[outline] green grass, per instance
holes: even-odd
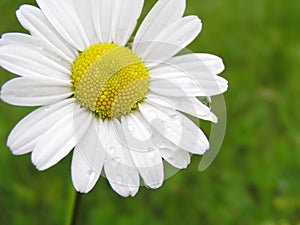
[[[203,21],[203,33],[188,47],[195,52],[207,52],[222,56],[226,65],[226,71],[222,74],[229,82],[229,89],[225,96],[228,115],[226,136],[220,153],[211,166],[204,172],[199,172],[198,167],[201,157],[193,156],[191,166],[165,181],[164,185],[158,190],[151,190],[141,187],[136,197],[124,199],[112,191],[106,180],[102,177],[91,193],[83,196],[79,220],[81,225],[90,225],[107,224],[124,225],[128,224],[161,225],[171,224],[210,225],[228,224],[247,225],[257,224],[266,225],[289,225],[300,224],[300,119],[298,111],[300,107],[299,69],[300,61],[300,1],[290,0],[256,0],[250,1],[226,0],[187,0],[187,14],[197,14]],[[72,186],[70,176],[70,156],[52,168],[44,172],[38,172],[31,163],[29,155],[14,157],[5,145],[6,138],[13,126],[32,109],[11,106],[0,101],[0,225],[62,225],[69,210],[68,203]],[[0,33],[16,31],[23,31],[13,14],[21,3],[35,3],[30,0],[0,0]],[[0,85],[14,76],[0,69]],[[146,0],[144,15],[154,3],[154,0]]]

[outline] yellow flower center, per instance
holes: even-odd
[[[149,75],[146,68],[143,63],[130,49],[113,44],[97,44],[92,46],[80,53],[73,63],[71,73],[72,89],[75,98],[79,101],[80,105],[94,112],[95,116],[103,119],[118,118],[122,115],[128,114],[138,108],[138,104],[143,100],[148,89]]]

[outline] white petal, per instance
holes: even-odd
[[[44,0],[37,0],[37,2],[42,11],[48,20],[61,36],[71,45],[78,50],[82,51],[87,48],[90,44],[86,34],[79,18],[75,11],[74,7],[70,1]]]
[[[124,46],[128,41],[137,23],[137,19],[138,19],[141,13],[144,1],[145,0],[119,0],[117,1],[116,2],[116,7],[114,15],[115,30],[113,31],[112,40],[115,44],[122,46]]]
[[[199,58],[204,65],[211,71],[211,73],[215,74],[219,74],[224,71],[225,67],[222,59],[219,57],[215,55],[204,53],[198,53],[193,55]],[[192,55],[188,56],[187,54],[185,57],[192,57]],[[189,62],[189,59],[185,59],[188,60]]]
[[[158,145],[162,139],[162,137],[157,131],[152,131],[150,126],[146,120],[142,116],[138,111],[127,116],[122,117],[122,125],[124,133],[127,143],[129,149],[133,160],[138,170],[146,185],[151,188],[157,188],[161,186],[164,179],[164,175],[162,159],[160,153],[158,149]]]
[[[153,127],[165,137],[176,145],[185,150],[195,154],[203,154],[209,147],[209,143],[206,137],[202,131],[191,121],[180,113],[174,110],[164,107],[159,106],[157,105],[153,106],[146,100],[138,106],[145,118],[151,125]]]
[[[102,41],[101,40],[97,35],[97,34],[94,27],[94,22],[92,13],[93,9],[93,2],[90,0],[72,0],[74,7],[79,18],[81,22],[86,33],[90,43],[93,44],[97,44]]]
[[[32,151],[38,140],[40,136],[44,133],[54,124],[61,118],[68,114],[72,112],[73,109],[74,99],[67,99],[67,100],[54,104],[47,106],[41,107],[31,113],[21,120],[13,129],[8,137],[7,143],[8,147],[12,150],[13,154],[25,154]]]
[[[209,79],[210,76],[215,75],[221,73],[224,69],[225,68],[222,60],[220,57],[214,55],[203,53],[193,53],[191,54],[187,54],[174,57],[169,60],[164,64],[166,65],[161,65],[160,69],[162,68],[166,70],[168,67],[174,69],[183,71],[187,73],[191,76],[197,77],[200,79]]]
[[[9,33],[2,35],[0,42],[0,46],[2,47],[8,45],[13,45],[22,47],[32,49],[36,52],[47,57],[58,64],[62,66],[64,71],[66,70],[63,68],[69,68],[71,64],[71,62],[67,59],[63,58],[64,56],[54,48],[46,42],[43,41],[37,38],[30,35],[19,33]]]
[[[143,42],[154,41],[158,35],[169,25],[183,16],[186,4],[186,0],[159,0],[155,5],[148,14],[141,25],[134,39],[133,48],[133,52],[143,53]]]
[[[56,78],[64,80],[69,80],[70,71],[66,68],[44,55],[37,51],[28,47],[25,47],[13,45],[6,45],[0,47],[0,65],[4,68],[11,72],[21,76],[28,77],[38,77],[43,76]]]
[[[162,95],[168,96],[179,97],[204,96],[214,96],[223,93],[227,90],[228,86],[227,82],[224,78],[217,76],[209,80],[205,80],[200,84],[194,79],[188,76],[184,73],[179,73],[174,75],[171,79],[163,78],[164,79],[158,78],[152,78],[149,82],[149,89],[155,93]],[[152,74],[154,73],[149,73]]]
[[[225,79],[214,74],[218,70],[218,73],[223,66],[224,68],[222,61],[217,57],[213,64],[216,64],[219,69],[213,69],[212,66],[212,62],[206,59],[207,58],[203,59],[203,55],[195,54],[189,54],[172,58],[161,65],[149,71],[151,78],[150,85],[150,89],[154,91],[165,95],[178,96],[183,96],[184,93],[187,96],[211,96],[220,94],[226,91],[228,87],[227,81]],[[182,89],[178,90],[175,89]]]
[[[139,44],[143,46],[141,51],[138,49],[134,50],[137,55],[142,58],[144,63],[147,67],[151,67],[156,65],[162,63],[176,54],[193,41],[197,36],[200,33],[202,25],[200,19],[196,16],[190,16],[179,19],[171,24],[158,35],[155,39],[145,42]]]
[[[114,17],[113,17],[115,9],[116,0],[93,0],[92,5],[93,5],[92,9],[93,9],[92,13],[94,21],[94,24],[95,30],[98,36],[102,43],[109,43],[113,40],[112,39],[113,32],[115,28],[115,24],[113,20]]]
[[[62,100],[67,98],[72,95],[70,84],[67,84],[59,80],[49,79],[38,79],[20,78],[16,78],[11,80],[4,84],[1,91],[1,99],[6,102],[14,105],[29,106],[33,106],[46,105],[54,103]]]
[[[103,166],[105,154],[105,150],[98,136],[99,124],[99,119],[93,118],[91,123],[88,129],[85,134],[79,142],[75,148],[73,154],[71,170],[72,174],[72,179],[74,186],[76,190],[82,193],[86,193],[90,191],[94,186],[99,178]]]
[[[185,169],[190,163],[190,155],[187,151],[181,150],[174,151],[173,149],[160,149],[161,154],[164,159],[165,160],[171,165],[176,168],[181,169]]]
[[[160,95],[170,96],[177,97],[181,97],[202,96],[209,96],[214,93],[212,93],[203,91],[196,83],[192,79],[188,77],[174,76],[174,78],[167,80],[169,79],[161,79],[157,78],[149,80],[149,89],[153,92]]]
[[[129,151],[124,144],[120,141],[124,138],[118,138],[123,134],[116,131],[119,130],[120,132],[120,125],[118,121],[114,119],[110,121],[104,121],[104,125],[102,131],[101,138],[105,138],[106,158],[105,156],[104,168],[106,176],[111,186],[116,192],[125,197],[129,196],[133,196],[137,193],[139,186],[139,177],[137,169],[134,165],[130,156]]]
[[[29,30],[32,36],[37,38],[43,41],[53,48],[53,51],[56,51],[60,56],[66,60],[71,63],[76,57],[78,53],[74,48],[70,47],[68,43],[62,38],[48,21],[44,15],[39,8],[29,5],[22,5],[18,11],[16,12],[18,19],[22,25],[25,29]]]
[[[190,163],[190,154],[186,151],[181,149],[177,146],[170,142],[171,141],[164,140],[163,146],[162,144],[160,148],[160,153],[163,158],[170,164],[175,167],[179,169],[183,169],[187,167]]]
[[[180,97],[160,96],[156,94],[149,92],[147,94],[147,99],[153,103],[163,106],[175,109],[179,111],[184,112],[191,115],[202,119],[211,121],[216,123],[217,121],[217,117],[211,111],[209,107],[204,104],[198,99],[195,97]],[[170,104],[166,104],[167,101]]]
[[[39,139],[36,145],[33,150],[31,157],[32,161],[36,166],[39,170],[44,170],[54,165],[66,156],[75,146],[81,139],[83,135],[86,131],[90,123],[92,114],[83,109],[79,105],[75,104],[73,108],[71,113],[68,114],[61,118],[42,135]]]

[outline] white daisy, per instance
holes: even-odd
[[[73,185],[77,191],[86,193],[92,189],[103,171],[113,189],[122,196],[135,196],[142,180],[147,187],[157,188],[162,185],[164,179],[163,160],[179,169],[186,168],[190,161],[190,154],[202,154],[209,149],[209,143],[203,132],[185,114],[216,123],[217,117],[196,97],[217,95],[227,91],[227,81],[216,75],[223,71],[224,67],[221,59],[211,54],[196,54],[176,55],[198,35],[201,29],[201,22],[196,15],[183,17],[186,0],[159,0],[145,18],[133,39],[132,44],[128,44],[142,10],[143,0],[36,0],[39,8],[29,5],[22,5],[17,12],[18,20],[31,34],[13,33],[4,34],[0,41],[0,65],[7,70],[20,76],[7,82],[2,88],[1,99],[10,104],[22,106],[41,106],[18,123],[9,135],[7,144],[13,153],[17,155],[32,152],[32,161],[39,170],[45,170],[57,163],[74,148],[71,169]]]

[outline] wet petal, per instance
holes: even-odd
[[[71,113],[74,107],[74,99],[68,99],[58,103],[49,105],[41,107],[31,113],[21,120],[13,129],[8,137],[7,143],[8,147],[12,150],[13,154],[25,154],[32,151],[34,146],[35,146],[41,135],[42,135],[48,130],[56,123],[58,122],[59,118],[63,118],[67,114]]]
[[[87,48],[90,44],[87,35],[81,22],[72,4],[72,2],[68,1],[46,0],[37,0],[37,3],[48,20],[61,36],[72,46],[78,50],[82,51]]]
[[[26,29],[30,32],[32,36],[44,42],[59,54],[64,59],[71,63],[76,57],[77,51],[66,42],[54,28],[49,22],[45,16],[39,8],[29,5],[22,5],[16,13],[19,21],[25,29]]]
[[[128,148],[122,143],[119,141],[124,140],[120,131],[120,126],[119,121],[114,119],[114,120],[108,122],[104,120],[104,133],[100,134],[102,138],[105,137],[106,159],[105,157],[104,168],[106,176],[111,186],[116,192],[125,197],[130,196],[134,196],[137,192],[139,188],[139,177],[137,168],[133,164]]]
[[[1,91],[1,99],[6,102],[14,105],[29,106],[35,106],[46,105],[61,101],[67,98],[72,95],[70,84],[63,82],[59,80],[51,79],[40,79],[20,78],[16,78],[11,80],[4,84]]]
[[[115,30],[113,31],[112,40],[115,44],[122,46],[123,46],[127,43],[135,28],[137,23],[137,19],[138,19],[141,13],[144,1],[142,0],[124,0],[120,1],[116,1],[116,7],[114,15]]]
[[[39,139],[36,145],[33,150],[31,157],[33,162],[39,170],[43,170],[47,169],[52,166],[58,162],[68,154],[76,145],[81,139],[83,135],[86,131],[90,123],[92,114],[87,111],[76,104],[73,109],[71,113],[67,114],[62,118],[61,118],[42,135]]]
[[[130,115],[122,117],[122,125],[124,133],[130,153],[134,163],[138,170],[146,185],[151,188],[157,188],[161,186],[164,179],[164,175],[162,159],[158,147],[159,139],[162,138],[160,134],[156,132],[152,132],[151,128],[149,124],[142,116],[139,112],[135,112]]]
[[[159,0],[147,15],[137,32],[137,33],[134,39],[133,47],[133,51],[138,53],[142,53],[144,49],[144,43],[146,42],[155,40],[158,35],[169,25],[182,17],[186,6],[186,0]]]
[[[72,173],[72,179],[74,186],[76,190],[82,193],[86,193],[90,191],[94,186],[99,178],[103,166],[105,155],[105,150],[98,136],[99,125],[99,121],[95,118],[93,118],[91,123],[86,132],[75,148],[74,150],[71,169]]]
[[[175,21],[167,27],[154,39],[146,42],[142,42],[138,45],[142,46],[142,51],[134,50],[137,55],[143,59],[144,63],[147,67],[152,67],[158,64],[162,63],[176,54],[193,41],[197,36],[200,33],[202,25],[200,19],[196,16],[190,16],[182,18]]]
[[[180,113],[168,108],[155,105],[156,106],[150,105],[146,99],[142,104],[140,104],[139,108],[145,118],[151,125],[154,128],[170,141],[181,148],[192,153],[197,154],[203,154],[209,147],[209,143],[206,137],[199,127],[198,127],[191,121]]]

